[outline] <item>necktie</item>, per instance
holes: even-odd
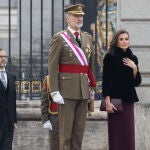
[[[81,47],[81,42],[79,38],[79,32],[74,32],[74,34],[76,38],[77,44],[78,42],[79,47]]]
[[[6,79],[5,80],[4,72],[6,71],[0,71],[1,73],[1,80],[6,90],[7,86]]]

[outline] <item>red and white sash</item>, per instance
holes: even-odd
[[[88,63],[85,55],[81,48],[80,48],[73,43],[70,39],[70,38],[67,34],[66,32],[63,32],[61,35],[63,38],[68,44],[71,48],[81,64],[82,65],[65,64],[59,64],[59,71],[61,72],[65,72],[76,73],[74,72],[78,73],[82,73],[80,72],[85,73],[83,72],[87,73],[87,74],[89,81],[91,87],[95,87],[96,86],[96,82],[95,80],[92,72],[88,65]]]
[[[88,66],[88,63],[85,55],[82,49],[80,48],[71,41],[69,36],[68,36],[66,32],[63,32],[61,35],[63,38],[71,48],[78,59],[81,64],[81,65],[86,66]]]

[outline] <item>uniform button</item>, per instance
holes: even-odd
[[[79,73],[82,74],[84,73]]]

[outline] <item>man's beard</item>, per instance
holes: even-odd
[[[77,24],[78,23],[72,25],[75,27],[80,28],[83,26],[83,23]]]
[[[6,67],[6,63],[0,63],[0,67]]]

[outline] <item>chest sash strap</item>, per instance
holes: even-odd
[[[80,48],[71,41],[69,36],[68,36],[66,32],[63,32],[61,35],[63,38],[71,48],[78,59],[81,64],[82,65],[84,65],[88,66],[87,60],[85,55],[82,49]]]

